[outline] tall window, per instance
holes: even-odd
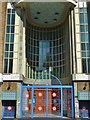
[[[87,8],[83,7],[79,9],[80,13],[80,28],[81,42],[81,46],[82,60],[82,72],[85,73],[90,73],[90,43],[89,39],[88,35],[89,37],[88,30],[88,17]]]
[[[65,77],[65,66],[66,68],[65,61],[65,44],[64,37],[63,33],[64,29],[62,26],[59,26],[55,28],[40,28],[32,26],[27,25],[26,32],[26,49],[27,65],[27,76],[32,79],[49,79],[51,78],[50,74],[52,74],[58,77],[58,78],[62,78]]]
[[[13,55],[14,41],[14,32],[15,18],[15,10],[13,9],[8,9],[7,12],[7,20],[6,29],[5,40],[4,55],[4,73],[12,73],[13,65]]]

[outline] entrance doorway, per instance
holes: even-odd
[[[14,100],[3,100],[2,103],[2,118],[16,118],[16,101]]]
[[[33,117],[31,118],[36,117],[62,117],[60,118],[66,117],[73,118],[74,116],[74,110],[73,105],[74,107],[73,100],[73,95],[72,86],[22,86],[22,90],[20,91],[24,91],[22,93],[21,102],[19,103],[21,103],[20,107],[21,107],[20,115],[21,119],[23,117]]]
[[[80,115],[79,113],[80,118],[90,118],[90,100],[80,100],[79,103],[79,109],[80,113],[79,111]]]

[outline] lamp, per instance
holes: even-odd
[[[83,88],[83,90],[86,90],[87,85],[86,81],[85,84]]]
[[[10,90],[11,85],[9,81],[8,84],[7,90]]]

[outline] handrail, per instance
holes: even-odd
[[[57,81],[58,79],[59,84],[62,85],[61,80],[56,77],[55,75],[51,74],[46,74],[49,76],[50,75],[56,79]],[[37,80],[36,78],[34,82],[33,83],[34,85]]]

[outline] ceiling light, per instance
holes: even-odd
[[[40,14],[39,10],[37,13],[38,14]]]
[[[57,21],[56,17],[55,19],[52,20]]]
[[[55,15],[59,15],[58,11],[57,13],[56,11]]]
[[[46,20],[44,23],[48,23]]]
[[[38,17],[33,18],[36,19],[38,19]]]

